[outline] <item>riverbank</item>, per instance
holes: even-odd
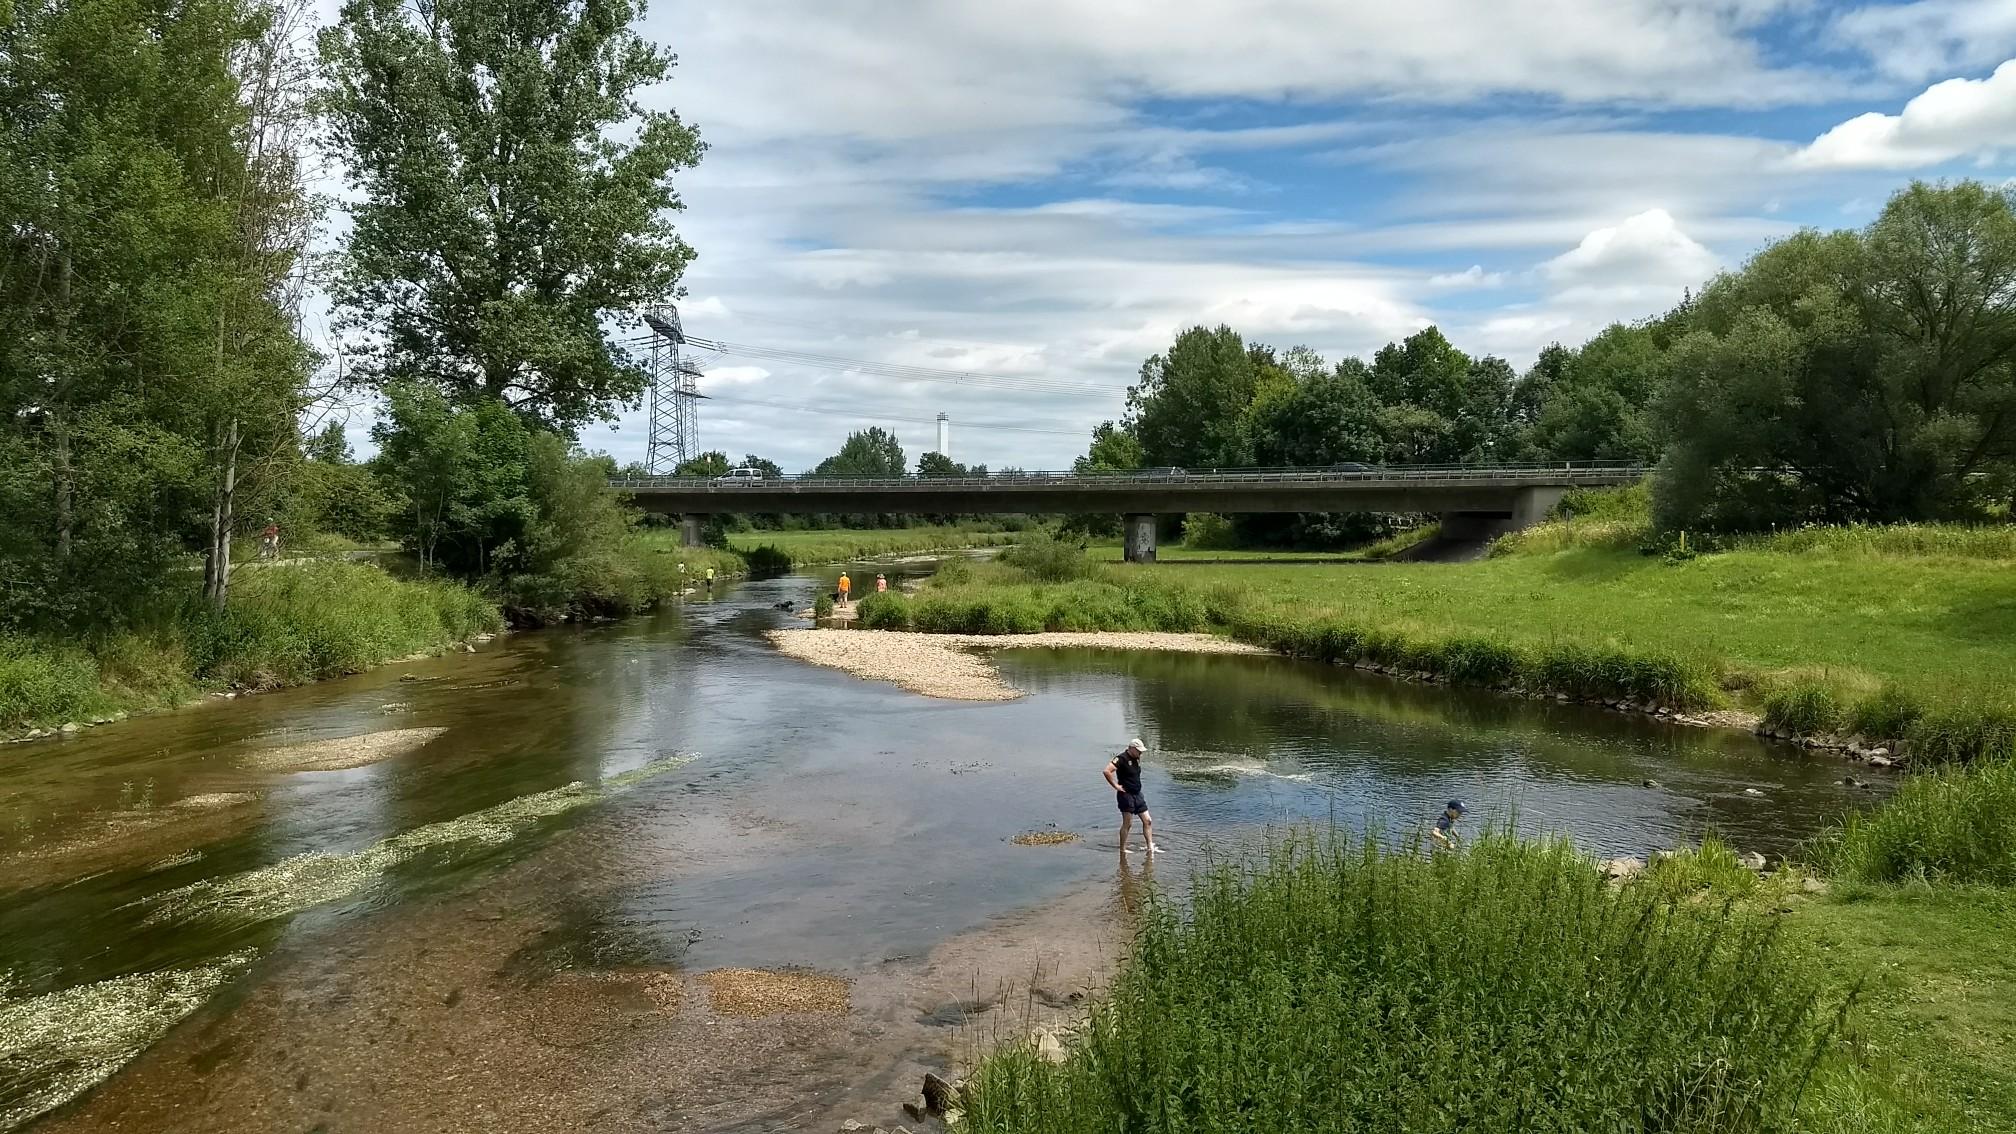
[[[922,695],[955,700],[1006,701],[1022,696],[979,651],[1007,648],[1060,648],[1138,650],[1195,653],[1264,653],[1258,648],[1206,634],[1136,632],[1038,633],[1011,637],[817,629],[788,629],[766,631],[766,637],[785,655],[817,665],[840,669],[867,680],[886,681]]]
[[[1462,855],[1421,856],[1332,834],[1294,834],[1255,856],[1211,867],[1191,885],[1191,899],[1147,922],[1103,1001],[1089,1008],[1060,1051],[1025,1042],[999,1045],[971,1068],[962,1100],[964,1128],[977,1134],[1046,1134],[1121,1127],[1153,1132],[1250,1123],[1261,1129],[1661,1128],[1946,1134],[2016,1125],[2016,964],[2006,957],[2016,915],[2009,891],[1971,887],[1829,886],[1794,868],[1763,877],[1714,862],[1720,848],[1679,854],[1628,880],[1607,881],[1600,866],[1564,846],[1487,837]]]
[[[1372,669],[1401,678],[1475,686],[1727,725],[1748,725],[1874,761],[1963,762],[2006,749],[2016,736],[2016,608],[2006,584],[2016,559],[2016,537],[1965,530],[1813,530],[1716,551],[1648,555],[1619,544],[1616,524],[1556,523],[1504,543],[1491,558],[1468,564],[1327,565],[1287,563],[1115,566],[1065,561],[1052,549],[1039,569],[1007,563],[951,573],[915,595],[864,600],[863,626],[941,632],[1024,633],[1051,629],[1213,632],[1285,654]]]
[[[752,530],[727,533],[727,548],[691,549],[681,547],[677,530],[645,529],[639,535],[644,546],[658,556],[677,556],[694,568],[710,557],[733,556],[734,564],[713,563],[719,572],[731,567],[737,575],[748,571],[781,572],[797,568],[1006,546],[1026,538],[1027,533],[985,526],[931,525],[897,529],[842,529]]]
[[[452,582],[403,580],[369,565],[327,561],[247,572],[237,577],[229,605],[222,613],[192,604],[148,627],[74,643],[0,636],[0,738],[66,732],[139,712],[173,707],[214,691],[265,691],[358,672],[390,661],[457,648],[504,629],[504,619],[496,602],[469,588]]]

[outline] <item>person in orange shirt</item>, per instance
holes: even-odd
[[[849,602],[851,587],[851,580],[844,571],[838,580],[839,602],[844,605]]]

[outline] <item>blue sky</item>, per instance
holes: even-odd
[[[650,99],[697,124],[712,148],[699,168],[681,176],[682,230],[698,251],[682,307],[690,332],[733,343],[890,364],[976,371],[1012,380],[961,386],[730,355],[704,359],[701,446],[767,456],[796,471],[833,452],[849,429],[886,423],[914,456],[932,446],[935,413],[952,416],[955,459],[1040,469],[1066,465],[1097,421],[1121,414],[1121,393],[1142,362],[1188,324],[1226,322],[1259,342],[1359,355],[1433,322],[1468,352],[1501,354],[1522,370],[1548,341],[1578,342],[1608,322],[1652,315],[1719,270],[1799,226],[1860,226],[1908,179],[1969,176],[2003,184],[2016,170],[2016,0],[1825,3],[1818,0],[1102,0],[659,1],[643,28],[681,56],[672,80]],[[643,456],[642,413],[584,431],[583,442],[627,460]]]

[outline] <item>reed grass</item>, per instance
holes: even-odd
[[[1132,957],[1057,1065],[1021,1045],[994,1053],[970,1077],[965,1123],[977,1134],[1216,1131],[1789,1131],[1840,1005],[1822,1000],[1817,979],[1772,923],[1737,904],[1677,905],[1651,886],[1612,887],[1571,847],[1486,836],[1468,851],[1433,856],[1331,833],[1290,835],[1253,860],[1212,865],[1195,878],[1187,905],[1155,904],[1140,931]]]

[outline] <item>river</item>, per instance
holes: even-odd
[[[998,664],[1026,698],[992,705],[936,701],[779,657],[761,637],[837,572],[724,585],[720,597],[626,622],[510,636],[484,648],[285,692],[226,700],[0,750],[0,1130],[826,1130],[848,1115],[891,1124],[920,1071],[947,1067],[1026,1020],[1065,1017],[1110,973],[1128,918],[1152,883],[1178,882],[1199,856],[1304,820],[1409,834],[1459,796],[1473,828],[1514,819],[1524,832],[1557,831],[1602,854],[1643,853],[1717,832],[1741,848],[1780,852],[1870,794],[1837,785],[1840,763],[1740,735],[1487,694],[1423,687],[1283,658],[1006,650]],[[1114,854],[1115,817],[1100,765],[1134,735],[1148,741],[1146,785],[1164,852],[1153,863]],[[437,729],[414,751],[359,768],[288,773],[261,765],[274,747],[396,729]],[[1053,830],[1080,836],[1062,845],[1016,846],[1013,835]]]

